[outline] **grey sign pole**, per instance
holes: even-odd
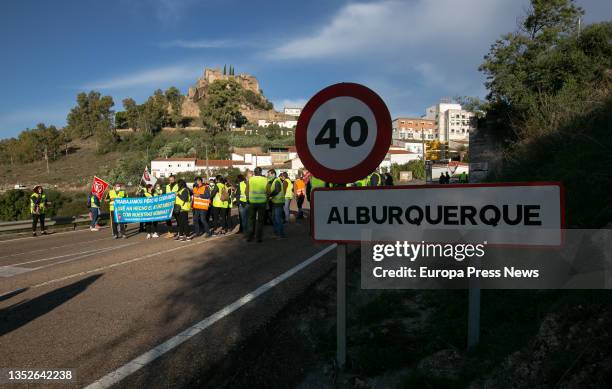
[[[346,244],[338,244],[337,249],[337,365],[339,369],[344,369],[346,361]]]
[[[480,287],[469,287],[468,304],[468,332],[467,336],[468,340],[468,349],[471,349],[479,343],[480,331],[480,318],[481,304],[480,300],[481,296],[481,291]]]

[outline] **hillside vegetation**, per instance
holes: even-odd
[[[505,35],[494,43],[480,68],[487,76],[486,85],[489,91],[484,108],[487,116],[480,122],[482,128],[502,142],[503,166],[489,179],[497,181],[560,181],[565,185],[567,221],[570,226],[595,227],[612,220],[612,158],[610,152],[612,148],[611,125],[612,99],[609,86],[612,79],[612,22],[597,23],[578,29],[577,20],[584,12],[570,0],[532,0],[532,8],[520,25],[519,31]]]
[[[36,128],[23,130],[16,138],[0,140],[0,189],[6,190],[18,183],[30,187],[39,184],[64,190],[81,190],[89,185],[94,174],[109,181],[138,182],[144,168],[156,157],[191,157],[217,159],[229,159],[232,147],[260,146],[264,147],[293,145],[293,136],[281,136],[281,128],[274,125],[264,129],[247,122],[240,109],[271,109],[272,105],[265,97],[244,89],[235,80],[216,80],[207,87],[206,97],[199,102],[201,114],[197,121],[205,126],[203,131],[182,131],[183,126],[193,120],[181,116],[180,108],[184,98],[176,87],[170,87],[166,91],[156,90],[142,105],[129,98],[122,100],[124,111],[113,111],[115,104],[111,96],[104,96],[96,91],[77,94],[76,104],[67,114],[67,127],[59,129],[52,125],[38,124]],[[246,135],[230,129],[246,125],[259,135]],[[135,132],[118,134],[116,128],[132,128]],[[174,127],[175,131],[161,131],[165,127]]]

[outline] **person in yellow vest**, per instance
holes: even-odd
[[[311,175],[306,188],[306,195],[309,202],[311,201],[311,193],[313,189],[328,187],[329,185],[325,182],[323,180],[319,179],[316,177]]]
[[[175,205],[177,205],[178,217],[177,216],[178,233],[174,240],[187,241],[191,241],[188,216],[192,205],[191,195],[186,183],[182,178],[178,182],[178,189],[175,201]]]
[[[283,218],[285,199],[282,180],[278,177],[276,177],[276,172],[273,168],[268,171],[268,186],[267,190],[271,203],[273,230],[278,239],[285,239],[286,237],[283,224]]]
[[[306,185],[303,178],[303,174],[300,174],[294,183],[294,194],[296,199],[296,203],[298,211],[297,219],[303,219],[304,216],[303,211],[303,204],[305,199],[306,193]]]
[[[126,198],[127,196],[126,192],[122,188],[122,183],[115,183],[114,187],[108,192],[109,204],[109,208],[111,215],[112,232],[114,240],[123,237],[125,240],[127,237],[125,233],[126,231],[126,224],[119,222],[115,222],[114,201],[118,198]]]
[[[153,195],[156,196],[162,195],[164,193],[161,187],[161,185],[160,183],[156,183],[153,191]]]
[[[216,175],[215,184],[211,190],[211,195],[213,208],[213,212],[214,234],[223,234],[227,229],[227,214],[225,210],[229,207],[229,195],[226,187],[224,178],[220,175]]]
[[[194,232],[196,237],[204,235],[210,236],[210,229],[207,220],[207,215],[210,204],[210,191],[208,185],[204,184],[201,177],[197,177],[193,189],[193,214]]]
[[[246,198],[248,205],[248,219],[247,232],[248,234],[247,241],[251,242],[256,235],[257,242],[262,242],[263,228],[266,208],[267,198],[266,192],[268,181],[262,174],[262,170],[261,167],[255,167],[253,176],[249,178],[245,186]]]
[[[246,191],[247,183],[247,179],[241,174],[237,176],[238,184],[236,188],[235,195],[235,201],[238,205],[240,227],[238,232],[240,233],[247,234],[248,228],[248,211],[249,205],[247,201],[247,195]],[[248,177],[248,171],[247,174]]]
[[[179,188],[178,184],[176,182],[176,178],[173,174],[168,177],[168,183],[165,187],[164,194],[177,193]],[[175,237],[175,234],[172,233],[172,217],[166,221],[168,231],[166,237],[171,238]],[[173,215],[176,220],[178,226],[178,213],[173,211]]]
[[[291,201],[293,200],[294,191],[293,190],[294,185],[285,171],[281,175],[281,179],[283,184],[283,188],[285,201],[284,206],[284,221],[287,222],[289,221]]]
[[[99,231],[98,225],[100,205],[100,200],[94,193],[90,193],[89,198],[88,205],[90,212],[91,216],[90,231]]]
[[[236,190],[233,184],[228,177],[226,178],[225,185],[226,185],[226,189],[228,196],[228,200],[224,203],[224,207],[222,211],[223,213],[222,219],[225,220],[226,226],[226,233],[232,230],[234,226],[233,225],[231,217],[231,209],[233,208]]]
[[[383,186],[384,184],[382,178],[382,176],[377,172],[375,171],[369,175],[367,179],[367,186]]]
[[[46,207],[50,204],[47,200],[46,195],[43,190],[42,186],[39,185],[34,188],[33,192],[30,197],[30,210],[32,217],[32,223],[33,237],[37,237],[36,230],[37,226],[37,222],[40,221],[41,234],[46,235],[46,232],[44,224],[46,209]]]
[[[159,222],[156,221],[152,222],[146,222],[144,227],[147,234],[146,239],[156,238],[160,237],[159,236],[157,231],[158,223]],[[156,194],[152,184],[148,184],[143,188],[142,195],[143,197],[148,198],[156,196],[162,193]]]

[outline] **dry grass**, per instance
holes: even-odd
[[[23,164],[7,165],[0,168],[0,189],[11,189],[18,183],[30,188],[36,185],[42,185],[46,187],[56,187],[61,190],[76,190],[87,188],[90,184],[94,175],[99,175],[113,167],[121,154],[114,152],[99,156],[95,151],[95,143],[89,140],[83,141],[78,140],[71,144],[72,150],[67,156],[62,156],[56,161],[49,163],[50,173],[46,173],[46,164],[44,160]]]

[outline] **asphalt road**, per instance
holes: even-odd
[[[239,234],[180,242],[160,238],[148,240],[132,226],[127,232],[133,236],[125,240],[112,240],[109,229],[94,232],[83,230],[0,242],[0,368],[33,369],[71,368],[76,370],[77,382],[71,386],[82,387],[95,383],[115,382],[117,387],[178,387],[189,385],[207,386],[197,382],[197,372],[214,367],[231,348],[268,320],[296,295],[331,268],[334,254],[331,250],[307,267],[255,294],[214,321],[192,333],[194,326],[328,247],[314,245],[308,236],[308,222],[302,221],[287,226],[288,240],[273,240],[271,226],[266,226],[263,243],[247,243]],[[135,358],[153,349],[157,358],[142,364],[142,368],[115,381],[107,379]],[[178,346],[159,353],[159,344],[176,339],[185,340]]]

